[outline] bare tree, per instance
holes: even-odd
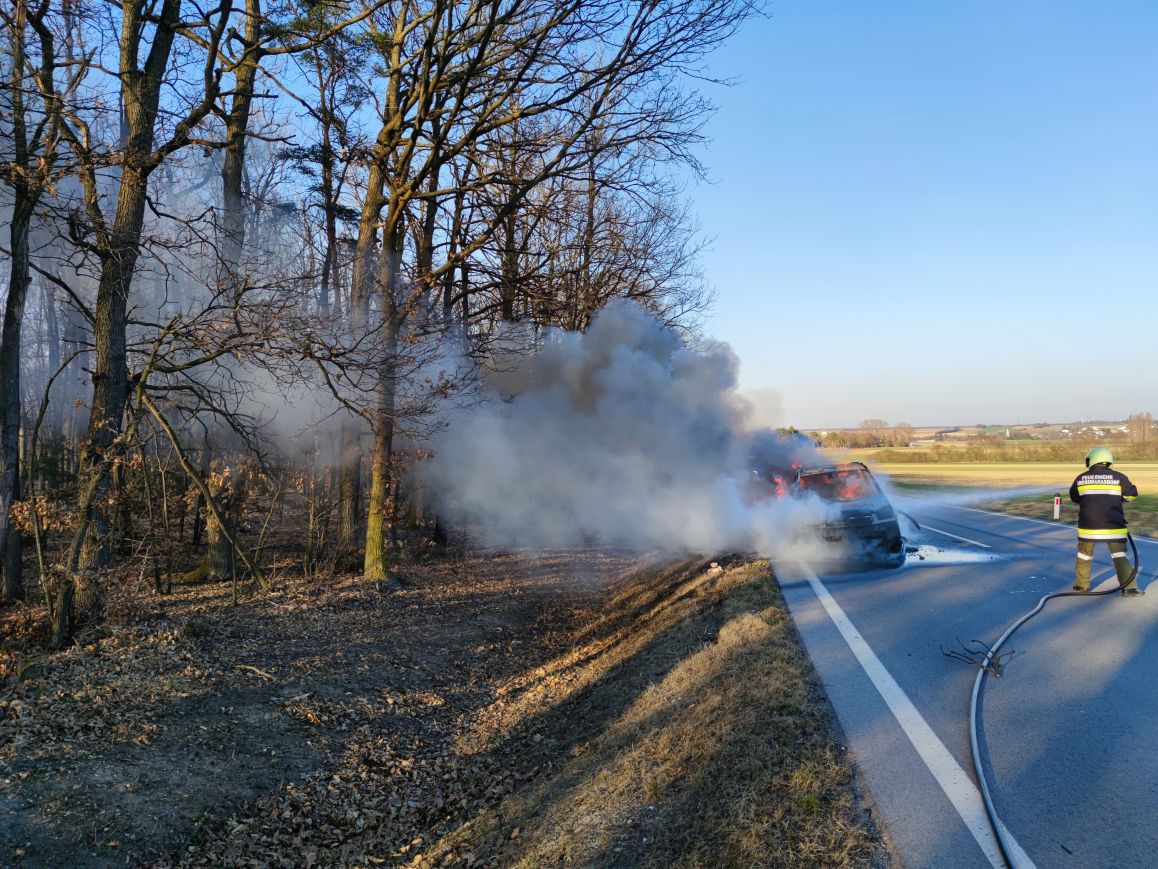
[[[882,419],[874,419],[863,420],[859,426],[865,440],[865,446],[882,446],[888,434],[889,427],[889,423]]]
[[[61,102],[84,76],[88,61],[63,65],[63,95],[57,91],[58,63],[50,2],[45,0],[32,7],[27,0],[16,0],[13,11],[0,11],[11,51],[2,93],[10,122],[10,153],[5,153],[1,177],[13,196],[9,233],[10,274],[0,344],[0,553],[5,553],[3,598],[22,598],[20,536],[11,530],[9,519],[13,502],[20,498],[21,352],[22,326],[31,276],[30,239],[34,213],[44,193],[61,177],[60,144]]]
[[[78,167],[87,222],[84,239],[99,259],[100,269],[94,316],[94,346],[93,395],[78,484],[78,512],[81,517],[66,560],[70,573],[101,566],[108,561],[108,522],[101,507],[114,459],[123,448],[123,420],[130,384],[126,346],[127,306],[142,236],[150,175],[171,155],[190,143],[200,123],[209,115],[219,94],[222,70],[217,66],[218,50],[230,18],[231,0],[223,0],[206,10],[194,10],[195,19],[182,19],[182,0],[165,0],[155,15],[144,0],[123,0],[116,69],[123,115],[121,143],[111,150],[95,146],[92,126],[75,115],[64,127]],[[158,118],[175,40],[180,33],[197,33],[205,46],[201,87],[158,143]],[[105,213],[99,171],[105,165],[117,165],[116,208],[111,220]]]
[[[913,426],[905,422],[899,422],[894,426],[892,434],[892,445],[896,447],[908,447],[912,441],[914,434],[914,430]]]
[[[1154,436],[1154,422],[1152,414],[1148,412],[1139,412],[1129,416],[1127,423],[1130,439],[1135,442],[1145,444],[1153,440]]]
[[[583,147],[598,127],[601,147],[609,151],[646,141],[660,155],[690,159],[687,149],[706,106],[681,94],[673,78],[730,33],[753,8],[749,3],[713,3],[676,0],[629,9],[614,3],[512,3],[467,6],[436,0],[390,3],[369,20],[385,73],[378,110],[382,122],[368,157],[368,180],[354,265],[354,299],[376,302],[376,351],[379,359],[374,416],[374,443],[364,575],[389,580],[387,534],[401,339],[405,322],[420,312],[444,273],[500,237],[503,262],[500,309],[505,319],[513,319],[515,272],[521,228],[513,223],[527,198],[551,178],[580,174],[591,161]],[[456,240],[456,261],[422,269],[406,280],[406,228],[422,201],[454,194],[442,185],[443,168],[464,160],[472,160],[471,189],[492,191],[493,209],[473,226],[470,239]],[[518,156],[512,164],[486,158],[489,147],[499,143]]]

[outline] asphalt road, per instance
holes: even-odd
[[[1005,865],[983,807],[970,752],[969,705],[977,668],[942,654],[979,640],[991,645],[1045,594],[1072,586],[1075,539],[1072,527],[950,506],[927,505],[913,514],[923,528],[905,565],[899,569],[837,574],[803,562],[777,563],[777,577],[808,651],[817,668],[871,796],[875,813],[906,867],[980,867]],[[1142,598],[1124,598],[1118,594],[1053,599],[1002,646],[1002,676],[984,680],[979,731],[990,789],[1000,818],[1013,841],[1017,867],[1149,867],[1158,865],[1158,637],[1158,588]],[[1139,539],[1142,587],[1158,575],[1158,541]],[[1106,547],[1098,547],[1092,583],[1116,583]]]

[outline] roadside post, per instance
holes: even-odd
[[[1055,493],[1053,504],[1053,519],[1056,520],[1060,519],[1060,513],[1061,497],[1060,493]]]

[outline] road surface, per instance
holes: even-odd
[[[1044,595],[1073,585],[1074,528],[954,506],[926,506],[912,513],[922,527],[915,552],[900,569],[836,575],[804,562],[776,563],[776,573],[793,617],[837,713],[848,744],[875,802],[874,811],[906,867],[968,867],[1005,866],[977,790],[970,746],[968,712],[976,668],[942,654],[979,640],[991,645]],[[1003,676],[984,680],[980,718],[980,742],[987,757],[986,774],[997,810],[1012,840],[1019,867],[1150,867],[1158,864],[1158,697],[1158,588],[1142,598],[1124,598],[1118,594],[1054,599],[1002,646]],[[1158,541],[1139,539],[1142,587],[1157,574]],[[1092,583],[1116,583],[1106,548],[1099,547]]]

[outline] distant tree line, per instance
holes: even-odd
[[[861,422],[859,428],[854,430],[836,430],[813,433],[813,437],[821,446],[851,449],[855,448],[906,447],[913,441],[914,427],[904,421],[893,425],[882,419],[869,419]]]
[[[1065,444],[1029,443],[1024,441],[1008,442],[996,446],[972,443],[960,446],[936,444],[930,447],[912,450],[884,449],[874,454],[874,460],[886,463],[1029,462],[1060,462],[1080,464],[1089,448],[1104,441],[1076,439]],[[1158,462],[1158,445],[1127,444],[1111,445],[1116,462]]]
[[[814,432],[810,434],[821,446],[851,449],[879,448],[874,457],[881,462],[908,463],[980,461],[1034,462],[1067,462],[1097,444],[1112,445],[1116,459],[1124,461],[1158,461],[1158,429],[1151,413],[1141,412],[1129,416],[1122,431],[1120,426],[1107,426],[1094,433],[1094,427],[1074,425],[1072,434],[1062,443],[1040,442],[1032,433],[1011,428],[1001,433],[984,431],[987,426],[977,425],[978,433],[954,437],[954,443],[937,443],[915,449],[904,449],[912,444],[914,428],[906,422],[892,426],[880,419],[864,420],[857,429]],[[1044,428],[1047,424],[1037,424],[1034,428]],[[953,429],[956,436],[960,429]]]
[[[994,434],[980,434],[969,437],[959,444],[936,444],[918,449],[887,449],[877,452],[873,458],[886,463],[990,462],[1081,462],[1086,452],[1095,445],[1103,444],[1111,447],[1116,462],[1158,462],[1158,437],[1154,436],[1154,420],[1149,412],[1130,415],[1124,432],[1114,428],[1107,428],[1100,434],[1079,431],[1062,442],[1031,441]]]

